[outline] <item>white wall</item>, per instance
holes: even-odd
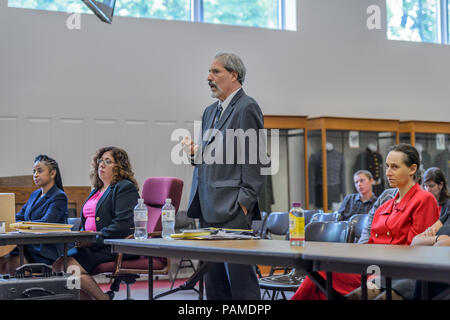
[[[298,1],[299,32],[291,32],[196,23],[115,17],[112,25],[101,23],[94,15],[82,15],[81,30],[67,30],[66,23],[69,14],[8,8],[5,0],[0,2],[0,143],[1,157],[0,176],[30,174],[34,155],[47,152],[60,162],[65,185],[89,185],[88,175],[91,156],[98,147],[111,144],[120,146],[129,151],[139,182],[152,175],[174,175],[186,181],[183,203],[186,204],[192,169],[188,166],[174,166],[169,159],[173,144],[169,136],[175,128],[192,128],[192,121],[200,119],[204,107],[212,102],[206,82],[207,70],[214,54],[220,50],[237,52],[247,65],[248,75],[245,87],[248,94],[256,98],[265,114],[320,115],[417,120],[450,121],[449,46],[386,40],[386,29],[371,31],[366,28],[366,8],[371,4],[378,4],[384,10],[384,0],[310,0]]]

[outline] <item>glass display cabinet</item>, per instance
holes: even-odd
[[[400,142],[409,143],[415,146],[421,157],[421,169],[425,170],[431,167],[438,167],[442,169],[446,175],[447,181],[450,181],[450,122],[414,121],[401,121],[399,125],[400,135]]]
[[[268,152],[271,157],[271,163],[272,175],[265,175],[265,183],[259,201],[261,211],[269,212],[282,211],[289,211],[292,202],[301,202],[303,208],[308,209],[308,182],[306,172],[307,165],[306,150],[306,141],[307,137],[306,126],[306,116],[294,116],[264,115],[264,127],[268,129],[267,146]]]
[[[307,118],[307,162],[308,173],[309,203],[309,209],[321,209],[328,213],[336,211],[346,194],[356,192],[353,180],[353,174],[357,171],[363,169],[370,171],[375,179],[374,192],[377,196],[387,187],[384,166],[384,162],[390,146],[399,143],[399,120],[351,118],[331,117]]]

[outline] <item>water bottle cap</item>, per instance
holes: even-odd
[[[301,207],[301,202],[296,202],[292,203],[292,206],[295,207]]]
[[[171,203],[172,202],[171,198],[168,198],[164,201],[167,203]]]
[[[139,198],[138,201],[138,203],[144,203],[144,199],[143,198]]]

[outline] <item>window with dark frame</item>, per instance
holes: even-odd
[[[255,27],[282,30],[296,30],[296,0],[179,0],[116,0],[114,16],[161,19],[166,20],[175,20]],[[91,13],[81,0],[8,0],[8,7],[54,11],[60,11],[74,13]]]

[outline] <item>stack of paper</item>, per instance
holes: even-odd
[[[171,237],[175,239],[194,240],[232,240],[255,239],[260,239],[255,235],[252,230],[232,229],[203,228],[205,229],[194,229],[183,230],[182,233],[176,234],[172,234]]]
[[[72,225],[68,224],[50,223],[46,223],[26,221],[23,221],[10,224],[10,228],[13,230],[16,230],[20,232],[31,233],[37,233],[58,232],[67,232],[71,231]]]

